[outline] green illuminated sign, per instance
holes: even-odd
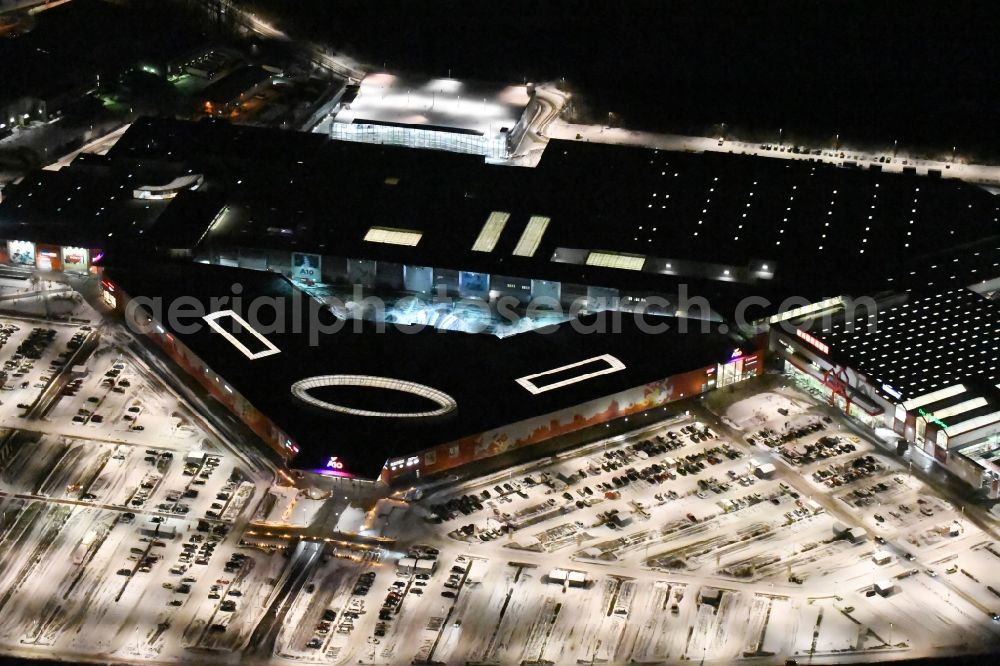
[[[918,408],[918,414],[927,420],[927,421],[935,424],[942,428],[948,428],[947,424],[942,421],[938,419],[931,413],[926,412],[923,408]]]

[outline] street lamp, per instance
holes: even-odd
[[[783,129],[784,128],[779,128],[779,145],[782,145]]]

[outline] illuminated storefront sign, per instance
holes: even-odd
[[[61,251],[63,270],[86,272],[89,267],[89,252],[86,248],[72,247],[62,247]]]
[[[321,280],[321,256],[316,254],[296,253],[292,253],[292,260],[291,279],[304,282],[317,282]]]
[[[884,392],[898,400],[902,398],[902,394],[891,386],[885,383],[881,383],[881,388]]]
[[[933,423],[938,426],[942,428],[948,428],[947,424],[935,417],[934,413],[927,412],[922,408],[918,408],[918,414],[922,417],[928,422]]]
[[[108,307],[113,309],[117,307],[117,299],[114,293],[115,289],[114,285],[106,280],[101,280],[101,298]]]
[[[489,284],[490,278],[489,274],[476,272],[461,271],[459,274],[459,286],[461,293],[470,295],[487,296],[489,291]]]
[[[345,462],[338,456],[329,456],[321,469],[312,470],[319,475],[347,478],[353,478],[354,475],[347,471]]]
[[[828,354],[830,350],[829,346],[816,338],[800,329],[796,329],[797,338],[798,337],[825,354]]]
[[[27,241],[15,241],[8,242],[8,248],[11,262],[15,264],[26,265],[35,265],[35,243]]]
[[[40,270],[47,271],[61,271],[62,265],[58,247],[50,245],[36,245],[36,265]]]

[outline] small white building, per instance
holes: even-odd
[[[436,569],[437,564],[436,560],[428,558],[421,558],[405,557],[398,560],[396,566],[396,573],[404,575],[421,574],[432,574]]]
[[[848,539],[853,543],[859,543],[865,541],[867,537],[867,532],[864,528],[858,527],[852,527],[847,530],[846,534]]]
[[[164,539],[172,539],[177,535],[177,530],[174,525],[165,523],[157,523],[150,520],[144,523],[140,528],[140,532],[143,536],[163,538]]]
[[[432,575],[435,571],[437,566],[437,562],[435,559],[421,558],[416,560],[414,567],[414,573]]]
[[[409,557],[405,557],[398,560],[396,566],[396,571],[398,574],[407,575],[414,574],[417,562],[416,558]]]
[[[548,575],[548,579],[549,583],[564,584],[574,587],[582,587],[586,585],[588,580],[586,572],[557,568],[551,570]]]
[[[893,558],[892,554],[885,550],[879,549],[872,555],[872,559],[874,563],[881,566],[892,562]]]
[[[874,588],[877,594],[884,597],[888,596],[894,592],[896,588],[895,583],[890,580],[884,580],[875,583]]]
[[[776,467],[771,463],[764,462],[766,463],[755,464],[753,468],[753,472],[756,477],[762,479],[772,479],[776,471]]]
[[[205,462],[206,455],[205,451],[200,449],[193,449],[186,454],[185,461],[186,464],[195,465],[201,465]]]

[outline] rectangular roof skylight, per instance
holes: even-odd
[[[492,252],[496,245],[510,216],[508,212],[492,211],[483,226],[472,248],[473,251],[482,252]]]
[[[221,335],[250,360],[254,360],[279,353],[279,349],[238,314],[232,310],[228,309],[211,313],[203,317],[204,321],[215,331]],[[241,336],[233,335],[235,334],[226,328],[232,328],[232,322],[227,326],[218,320],[231,319],[236,325],[234,329],[240,331]],[[254,345],[252,349],[249,345]]]
[[[590,379],[599,376],[624,370],[626,366],[617,358],[610,354],[605,354],[522,377],[515,380],[520,385],[534,395],[556,389]],[[567,373],[566,371],[579,369],[579,373]],[[554,381],[544,382],[544,377],[549,377]]]
[[[945,431],[949,438],[954,437],[987,425],[1000,421],[1000,410],[974,418],[946,428]]]
[[[955,396],[965,391],[965,386],[961,384],[957,384],[952,386],[937,390],[907,401],[902,404],[907,411],[913,410],[926,405]]]
[[[613,268],[627,270],[641,270],[645,262],[645,256],[607,252],[591,251],[588,256],[585,263],[588,265]]]
[[[380,227],[371,227],[364,237],[364,241],[387,244],[411,246],[416,246],[422,238],[422,233],[414,230]]]
[[[950,417],[957,416],[969,411],[975,410],[987,405],[988,403],[986,399],[982,397],[971,399],[933,413],[933,417],[940,420],[944,420]]]
[[[520,256],[532,257],[537,249],[540,243],[550,221],[550,217],[540,216],[531,216],[513,252],[513,255]]]

